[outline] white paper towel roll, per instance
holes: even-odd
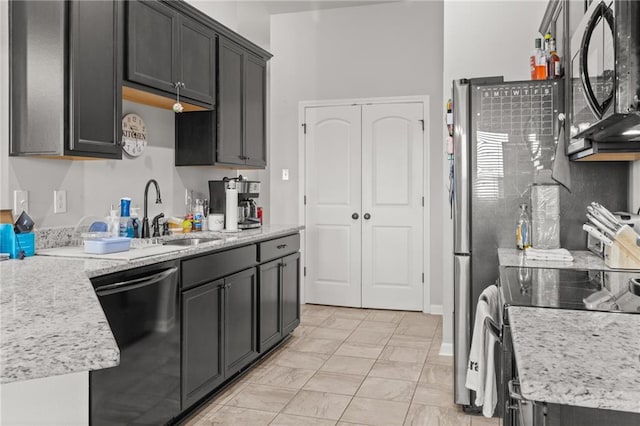
[[[238,226],[238,221],[237,217],[238,211],[238,194],[237,189],[231,189],[227,188],[225,191],[226,197],[225,225],[225,229],[231,231],[236,231]]]

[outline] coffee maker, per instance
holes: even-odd
[[[258,218],[257,205],[255,199],[259,198],[260,188],[260,182],[245,180],[241,175],[236,178],[225,178],[222,180],[217,180],[209,181],[210,201],[210,213],[220,213],[225,214],[226,210],[226,195],[225,191],[226,183],[230,180],[235,180],[238,194],[238,229],[252,229],[261,227],[260,219]]]

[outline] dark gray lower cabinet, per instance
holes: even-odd
[[[299,281],[300,273],[300,253],[298,252],[291,255],[284,257],[282,261],[282,302],[283,336],[285,336],[294,330],[300,323],[300,298],[299,291],[300,285]]]
[[[297,252],[259,266],[259,348],[261,353],[271,348],[298,326],[300,321],[299,289],[300,253]]]
[[[246,366],[258,357],[257,342],[257,284],[255,267],[225,278],[225,373],[228,378]]]
[[[267,350],[278,342],[282,337],[282,309],[280,277],[281,277],[281,259],[276,260],[259,266],[259,349],[261,353]]]
[[[277,344],[297,326],[300,320],[299,291],[300,256],[298,234],[261,242],[259,252],[256,245],[249,245],[224,251],[211,253],[183,260],[181,264],[182,308],[182,408],[183,412],[224,384]],[[258,266],[254,266],[259,258],[269,261]]]
[[[191,405],[210,392],[224,381],[223,357],[224,338],[223,329],[223,304],[224,280],[218,280],[184,292],[182,296],[182,310],[183,314],[182,337],[182,405],[183,409]]]

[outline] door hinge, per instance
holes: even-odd
[[[422,274],[422,283],[426,282],[424,281],[425,277],[424,276],[424,271]]]
[[[426,130],[425,129],[425,123],[424,119],[420,119],[419,122],[421,123],[422,131]]]
[[[306,276],[307,274],[307,270],[306,265],[303,269],[303,276],[307,277]]]
[[[305,194],[303,198],[304,205],[308,204],[307,203],[307,197]]]
[[[308,133],[307,132],[307,127],[306,123],[303,123],[302,125],[304,134]]]

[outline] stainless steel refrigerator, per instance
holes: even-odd
[[[455,403],[465,406],[473,406],[470,392],[464,387],[476,305],[482,291],[497,281],[499,268],[497,249],[515,247],[515,227],[520,203],[529,203],[532,184],[553,184],[551,172],[559,130],[558,114],[564,111],[563,80],[504,82],[501,77],[453,81],[454,159],[453,199],[454,219],[454,347]],[[628,163],[592,163],[570,163],[571,193],[564,188],[560,188],[560,242],[562,247],[569,249],[585,249],[586,238],[580,227],[585,220],[586,206],[594,199],[614,210],[627,210]]]

